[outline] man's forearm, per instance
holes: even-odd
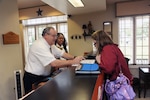
[[[63,56],[65,59],[74,59],[74,56],[68,53],[64,53]]]
[[[59,67],[57,68],[70,66],[73,64],[73,60],[56,60],[52,62],[51,61],[50,66],[55,67]]]

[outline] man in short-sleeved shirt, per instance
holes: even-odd
[[[59,49],[54,45],[51,46],[49,45],[48,44],[44,38],[39,39],[38,41],[34,42],[35,43],[31,46],[27,61],[26,68],[25,66],[25,71],[26,71],[33,74],[38,75],[45,75],[45,76],[50,74],[50,70],[52,68],[48,66],[50,66],[49,63],[50,63],[55,60],[56,60],[55,56],[60,57],[63,55],[64,51],[62,51]],[[51,54],[50,49],[50,47],[52,52]],[[46,68],[47,67],[49,68]]]
[[[42,38],[39,39],[34,42],[30,48],[27,59],[25,68],[24,79],[23,77],[24,82],[25,94],[31,91],[32,89],[32,84],[41,80],[50,75],[51,71],[51,68],[54,67],[56,68],[65,67],[69,65],[75,64],[79,64],[82,59],[85,59],[81,56],[79,56],[75,58],[71,55],[59,49],[54,45],[55,41],[57,38],[57,33],[53,27],[48,27],[44,29],[42,34]],[[61,58],[59,57],[63,57],[67,59],[69,60],[59,60],[55,58]]]

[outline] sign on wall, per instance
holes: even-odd
[[[9,32],[5,34],[3,34],[3,44],[19,44],[19,35],[18,35],[13,32]]]

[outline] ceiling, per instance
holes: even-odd
[[[45,5],[48,5],[60,11],[65,14],[69,15],[69,14],[71,15],[87,13],[101,11],[106,10],[106,6],[107,4],[111,4],[116,2],[125,1],[133,1],[131,0],[82,0],[85,6],[84,8],[75,8],[66,0],[29,0],[31,1],[25,0],[18,0],[18,8],[21,9],[25,9],[29,8],[38,7]]]
[[[68,14],[73,15],[87,13],[93,12],[102,11],[106,9],[106,0],[82,0],[82,1],[85,6],[83,7],[76,8],[71,5],[68,1],[69,0],[41,0],[46,3],[54,8],[55,8],[60,11],[64,13],[65,14],[70,15]]]

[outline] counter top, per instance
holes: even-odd
[[[73,68],[69,68],[63,71],[52,79],[47,82],[42,86],[35,90],[27,96],[24,98],[18,100],[91,100],[92,97],[92,100],[98,100],[94,98],[97,98],[98,96],[98,91],[97,91],[100,85],[102,84],[103,80],[103,74],[97,75],[87,74],[89,75],[76,75],[75,73],[75,69]]]

